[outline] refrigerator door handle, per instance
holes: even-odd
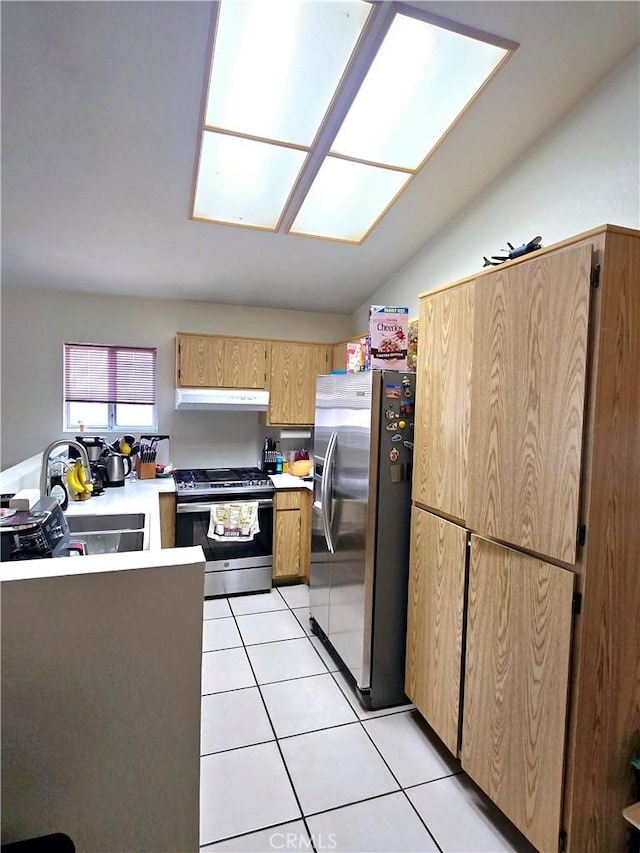
[[[337,441],[337,433],[333,432],[329,440],[322,475],[320,501],[321,505],[323,529],[327,546],[330,553],[335,553],[335,546],[333,541],[331,519],[332,495],[331,496],[332,471]]]

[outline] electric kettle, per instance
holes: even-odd
[[[103,456],[98,463],[100,477],[105,487],[120,487],[125,485],[125,478],[131,471],[132,467],[130,458],[117,453],[110,453]]]

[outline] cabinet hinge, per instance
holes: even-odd
[[[600,264],[596,264],[591,270],[590,277],[590,283],[592,287],[597,288],[600,282],[600,272],[601,268]]]
[[[578,615],[581,613],[582,599],[582,593],[574,593],[572,601],[572,610],[574,614]]]
[[[580,524],[577,529],[577,542],[578,546],[584,546],[586,541],[586,524]]]
[[[562,853],[567,850],[567,834],[566,830],[562,829],[559,834],[559,849]]]

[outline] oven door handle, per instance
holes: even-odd
[[[222,504],[247,503],[251,501],[231,501],[227,502],[218,500],[207,503],[178,503],[176,509],[177,513],[193,513],[210,512],[213,506]],[[273,507],[273,499],[262,499],[257,502],[259,508],[268,507]]]

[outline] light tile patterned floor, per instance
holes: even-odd
[[[301,584],[259,594],[205,601],[202,701],[201,850],[243,853],[307,850],[359,853],[469,853],[513,851],[528,853],[534,849],[475,786],[411,705],[371,712],[362,708],[346,680],[317,638],[308,636],[308,588]]]

